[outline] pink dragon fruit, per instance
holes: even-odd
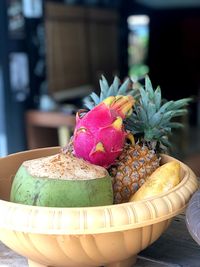
[[[73,143],[75,156],[82,158],[94,164],[102,166],[106,168],[112,164],[122,151],[125,141],[127,133],[124,129],[123,123],[123,119],[127,116],[131,114],[134,101],[133,97],[129,96],[111,96],[106,99],[83,116],[82,117],[80,112],[77,113],[76,118],[76,125],[73,138]]]

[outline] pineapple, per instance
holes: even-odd
[[[114,195],[114,203],[119,203],[128,202],[130,198],[143,184],[150,175],[159,167],[159,163],[160,159],[154,150],[149,148],[148,146],[143,143],[133,144],[126,143],[122,153],[113,166],[110,167],[108,171],[112,178],[113,187]]]
[[[137,90],[130,90],[130,81],[128,78],[121,86],[118,78],[116,76],[110,88],[104,76],[102,76],[100,83],[101,91],[99,96],[93,93],[86,99],[84,101],[87,108],[91,110],[92,109],[106,98],[110,96],[123,95],[132,95],[137,100],[134,107],[134,111],[130,117],[124,121],[126,130],[133,134],[138,143],[134,144],[133,138],[129,139],[133,141],[125,143],[122,152],[118,158],[108,170],[112,178],[114,194],[114,203],[121,203],[129,201],[130,198],[146,180],[159,166],[160,159],[159,152],[166,152],[169,146],[170,146],[169,137],[173,128],[177,128],[182,126],[182,124],[172,121],[173,117],[181,116],[187,112],[186,106],[190,100],[189,98],[182,99],[177,101],[164,101],[161,96],[161,91],[159,87],[154,91],[150,80],[147,75],[145,79],[145,87],[141,87]]]
[[[177,128],[182,127],[182,123],[172,122],[172,118],[184,115],[187,111],[186,106],[189,102],[191,98],[187,98],[175,101],[171,101],[163,103],[161,96],[161,91],[159,87],[154,91],[150,80],[148,76],[145,77],[145,87],[139,89],[140,93],[140,99],[135,105],[134,113],[126,120],[126,129],[132,132],[137,140],[137,144],[126,144],[122,153],[116,162],[109,170],[113,180],[114,198],[114,203],[121,203],[129,201],[130,198],[153,172],[158,168],[160,159],[159,158],[159,152],[166,152],[170,146],[169,137],[173,128]]]

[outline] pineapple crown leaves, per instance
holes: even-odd
[[[100,93],[99,97],[96,93],[93,92],[87,97],[83,100],[85,107],[89,109],[90,110],[95,106],[97,105],[105,99],[110,96],[125,95],[132,95],[136,100],[138,97],[138,90],[135,89],[131,90],[129,89],[131,82],[131,81],[128,77],[121,85],[120,80],[116,75],[114,78],[113,82],[109,87],[109,85],[105,77],[102,75],[100,81],[99,79],[100,87]]]
[[[175,101],[167,101],[162,99],[161,90],[159,85],[154,92],[151,82],[147,75],[145,78],[145,87],[139,88],[140,94],[140,98],[135,104],[134,111],[130,117],[126,121],[126,128],[130,131],[135,135],[143,136],[144,141],[154,143],[158,150],[165,151],[171,146],[169,141],[169,137],[172,133],[172,129],[183,127],[183,123],[174,122],[174,118],[181,116],[187,113],[187,106],[191,100],[191,98],[186,98]]]

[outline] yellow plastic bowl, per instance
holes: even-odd
[[[133,265],[136,260],[137,254],[156,240],[165,231],[173,217],[183,211],[192,195],[197,190],[198,186],[197,180],[193,172],[185,164],[181,163],[181,172],[182,180],[180,184],[167,193],[161,194],[146,200],[115,205],[97,207],[81,208],[53,208],[29,206],[9,202],[10,191],[13,178],[18,168],[23,161],[30,159],[51,155],[58,153],[60,147],[52,148],[38,149],[14,154],[0,159],[0,240],[9,247],[18,253],[28,258],[29,266],[41,267],[46,266],[65,267],[69,266],[80,267],[98,266],[115,267],[128,267]],[[163,155],[162,158],[163,163],[174,159],[168,156]]]

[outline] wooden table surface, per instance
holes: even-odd
[[[166,232],[153,244],[145,250],[140,253],[136,265],[133,267],[200,267],[200,248],[191,237],[188,232],[185,223],[185,219],[184,215],[178,215],[174,220]],[[27,267],[27,261],[22,257],[18,255],[9,249],[0,242],[0,267]]]

